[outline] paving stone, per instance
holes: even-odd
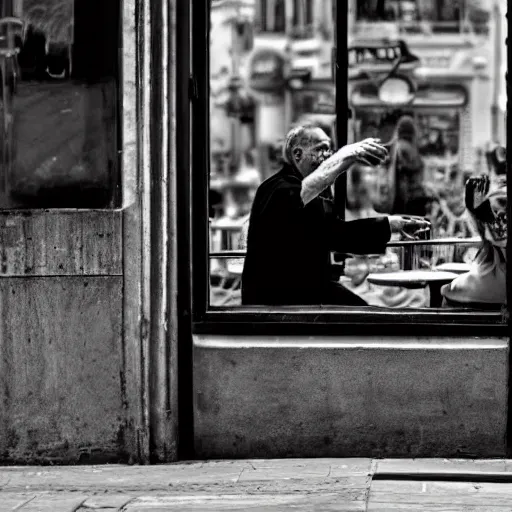
[[[331,459],[331,467],[330,478],[336,478],[345,476],[368,475],[372,474],[372,460],[367,458],[349,458],[345,459]]]
[[[505,459],[485,459],[479,460],[457,459],[385,459],[376,461],[375,475],[378,475],[383,473],[400,475],[406,473],[418,474],[431,473],[445,473],[456,474],[475,473],[479,472],[484,473],[503,473],[507,471],[507,465]]]
[[[72,493],[42,493],[15,510],[19,510],[21,512],[76,512],[84,501],[87,499],[87,495]]]
[[[357,512],[365,510],[365,501],[359,501],[347,500],[338,493],[330,493],[319,496],[306,494],[294,495],[283,494],[277,495],[259,495],[253,496],[239,495],[196,497],[198,496],[176,497],[140,498],[129,504],[122,512],[148,512],[179,511],[209,511],[213,512],[228,511],[244,512],[248,510],[255,511],[267,511],[278,512],[292,510],[302,512],[315,510],[329,512]]]
[[[239,476],[239,481],[258,480],[279,480],[302,479],[326,479],[330,473],[331,465],[329,462],[303,461],[277,461],[273,463],[270,461],[251,461],[251,463],[244,467]]]
[[[80,512],[90,510],[107,509],[118,510],[130,502],[133,498],[132,496],[124,494],[105,494],[107,495],[95,496],[90,497],[81,505]]]
[[[399,510],[414,512],[467,512],[488,512],[492,511],[501,512],[512,510],[512,484],[483,483],[449,482],[387,481],[373,481],[370,490],[368,504],[368,512],[381,512]]]
[[[38,495],[33,493],[18,493],[0,492],[0,512],[9,512],[21,509],[22,505],[27,503],[34,499]]]
[[[3,490],[28,489],[35,491],[39,489],[47,490],[68,489],[80,490],[85,489],[149,490],[164,489],[171,483],[184,483],[235,482],[244,467],[250,467],[244,461],[235,463],[211,463],[206,468],[204,464],[175,464],[152,466],[129,466],[113,465],[81,467],[56,467],[43,470],[28,469],[19,467],[0,468],[0,475],[7,475],[8,479],[3,485]]]

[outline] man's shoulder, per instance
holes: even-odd
[[[253,214],[256,212],[261,212],[276,208],[278,205],[282,205],[292,201],[295,205],[295,202],[300,201],[301,185],[300,180],[279,171],[279,172],[264,181],[259,187],[255,196],[252,209]]]
[[[283,168],[275,174],[266,179],[259,187],[259,193],[272,193],[278,190],[301,190],[301,180],[294,174],[290,172],[285,168]]]
[[[301,183],[290,180],[285,177],[279,177],[272,181],[261,185],[256,196],[255,200],[261,198],[267,200],[275,197],[280,198],[284,196],[289,196],[300,195],[301,189]]]

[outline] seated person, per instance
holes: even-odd
[[[470,178],[466,184],[465,198],[467,209],[477,226],[482,240],[482,244],[472,264],[470,271],[459,276],[441,289],[445,306],[458,307],[463,306],[482,309],[498,309],[506,303],[506,264],[507,220],[506,216],[507,200],[506,177],[497,175],[492,179],[484,175],[480,177]]]
[[[344,305],[366,305],[365,301],[345,288],[333,278],[330,257],[331,251],[358,253],[383,253],[392,232],[398,232],[407,227],[419,227],[418,222],[397,216],[365,219],[348,222],[339,219],[334,213],[329,195],[330,187],[339,175],[357,161],[370,165],[378,164],[387,157],[387,150],[374,139],[367,139],[361,142],[345,146],[332,156],[331,141],[324,131],[315,126],[300,126],[288,132],[283,149],[284,164],[281,170],[259,185],[251,211],[247,240],[247,251],[242,278],[242,305],[316,305],[321,304]],[[319,196],[325,190],[324,197]]]

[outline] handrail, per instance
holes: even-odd
[[[411,28],[417,30],[421,33],[428,34],[434,31],[442,31],[442,29],[455,29],[457,34],[463,33],[464,29],[471,25],[464,19],[446,21],[426,20],[413,20],[409,21],[398,19],[388,21],[379,19],[371,20],[365,19],[363,20],[358,20],[358,26],[355,31],[363,32],[373,25],[391,24],[398,27],[399,33]],[[447,33],[453,33],[455,32],[451,31]]]
[[[391,242],[387,243],[387,247],[426,246],[457,245],[476,245],[480,243],[482,238],[478,237],[464,238],[454,238],[449,238],[429,240],[399,241]],[[243,258],[247,255],[245,250],[225,250],[223,251],[209,252],[210,258],[228,259],[233,258]]]
[[[389,242],[387,247],[398,247],[410,245],[451,245],[454,243],[462,243],[469,244],[481,241],[480,237],[462,238],[450,237],[450,238],[431,240],[421,240]],[[210,224],[209,228],[213,232],[240,232],[242,228],[242,224],[233,224],[221,225]]]
[[[451,238],[446,238],[427,240],[398,241],[388,243],[387,246],[390,247],[415,246],[422,246],[457,245],[468,245],[477,244],[481,242],[481,238],[479,237],[462,238],[450,237]]]

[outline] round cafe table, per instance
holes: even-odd
[[[409,271],[390,272],[369,274],[366,279],[370,283],[380,285],[401,287],[411,289],[429,287],[430,291],[430,307],[441,307],[442,304],[441,287],[450,282],[457,277],[457,273],[443,271],[431,270],[411,270]]]
[[[471,265],[467,263],[451,262],[453,263],[444,263],[439,265],[434,268],[434,270],[439,271],[443,271],[450,272],[458,274],[463,274],[469,272],[471,268]]]

